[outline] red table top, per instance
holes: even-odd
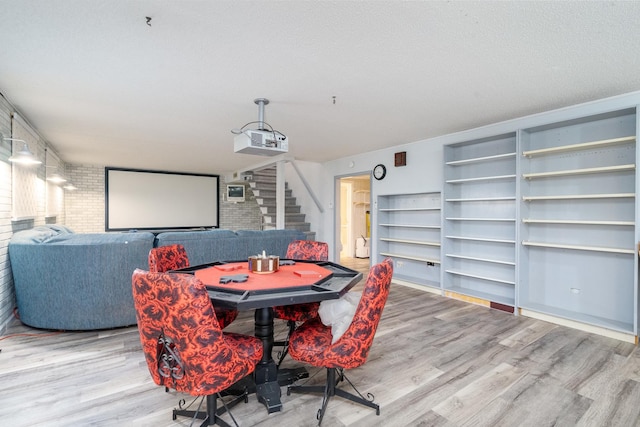
[[[293,265],[288,265],[280,266],[278,271],[271,273],[253,273],[248,270],[248,262],[240,262],[217,265],[195,271],[194,275],[208,287],[216,287],[222,289],[236,291],[259,291],[274,290],[310,286],[319,283],[332,276],[332,271],[311,263],[303,263],[297,262]],[[242,274],[248,275],[248,281],[239,283],[231,282],[224,284],[219,283],[220,278],[224,276],[232,276]]]

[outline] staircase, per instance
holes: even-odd
[[[251,189],[260,208],[262,220],[262,230],[276,229],[276,166],[273,167],[247,173],[249,177],[248,181]],[[296,199],[292,194],[292,190],[288,188],[288,183],[285,182],[285,229],[293,229],[305,232],[307,240],[315,240],[315,232],[310,230],[310,224],[305,221],[305,214],[301,212],[301,207],[297,204]]]

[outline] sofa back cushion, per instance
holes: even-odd
[[[158,234],[156,238],[155,246],[158,247],[176,244],[182,244],[186,251],[191,265],[196,265],[203,264],[215,261],[227,260],[229,255],[237,252],[238,241],[236,233],[230,230],[226,230],[214,229],[215,230],[197,231],[173,232],[166,232]]]
[[[74,232],[69,228],[62,225],[51,224],[47,225],[37,226],[27,230],[24,230],[14,233],[11,239],[12,243],[26,244],[35,243],[41,243],[55,236],[74,234]]]
[[[262,231],[252,230],[241,230],[237,231],[238,236],[244,240],[246,256],[261,254],[264,250],[267,255],[277,255],[284,259],[289,243],[295,240],[301,240],[305,239],[305,234],[297,230],[280,229],[282,230],[266,230]]]
[[[215,230],[184,232],[168,232],[157,234],[155,246],[157,247],[175,244],[182,244],[186,251],[191,265],[196,265],[219,261],[245,260],[251,255],[261,254],[264,250],[267,254],[284,257],[289,243],[294,240],[304,239],[304,233],[296,230],[244,230],[236,231],[215,229]]]

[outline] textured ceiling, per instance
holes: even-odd
[[[260,1],[0,0],[0,92],[34,125],[66,162],[220,174],[266,160],[261,157],[233,153],[233,129],[259,117],[254,98],[269,98],[265,120],[290,138],[290,153],[299,160],[322,161],[424,139],[503,120],[640,89],[640,2],[563,2],[315,1]]]

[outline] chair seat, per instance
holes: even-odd
[[[247,359],[250,363],[255,364],[261,359],[263,351],[262,341],[253,336],[246,335],[230,332],[223,332],[224,339],[242,358]]]
[[[325,326],[318,317],[308,321],[299,326],[293,333],[290,340],[289,352],[294,359],[319,367],[324,367],[325,357],[327,349],[332,345],[332,335],[330,326]]]
[[[318,315],[320,304],[316,302],[312,302],[310,303],[305,303],[293,305],[279,306],[274,307],[274,317],[279,319],[297,322],[303,322],[319,316]]]
[[[355,339],[350,336],[344,336],[332,344],[332,334],[330,326],[325,326],[318,317],[304,323],[295,330],[290,338],[289,352],[293,359],[318,367],[351,369],[362,365],[366,360],[369,348],[359,339]]]

